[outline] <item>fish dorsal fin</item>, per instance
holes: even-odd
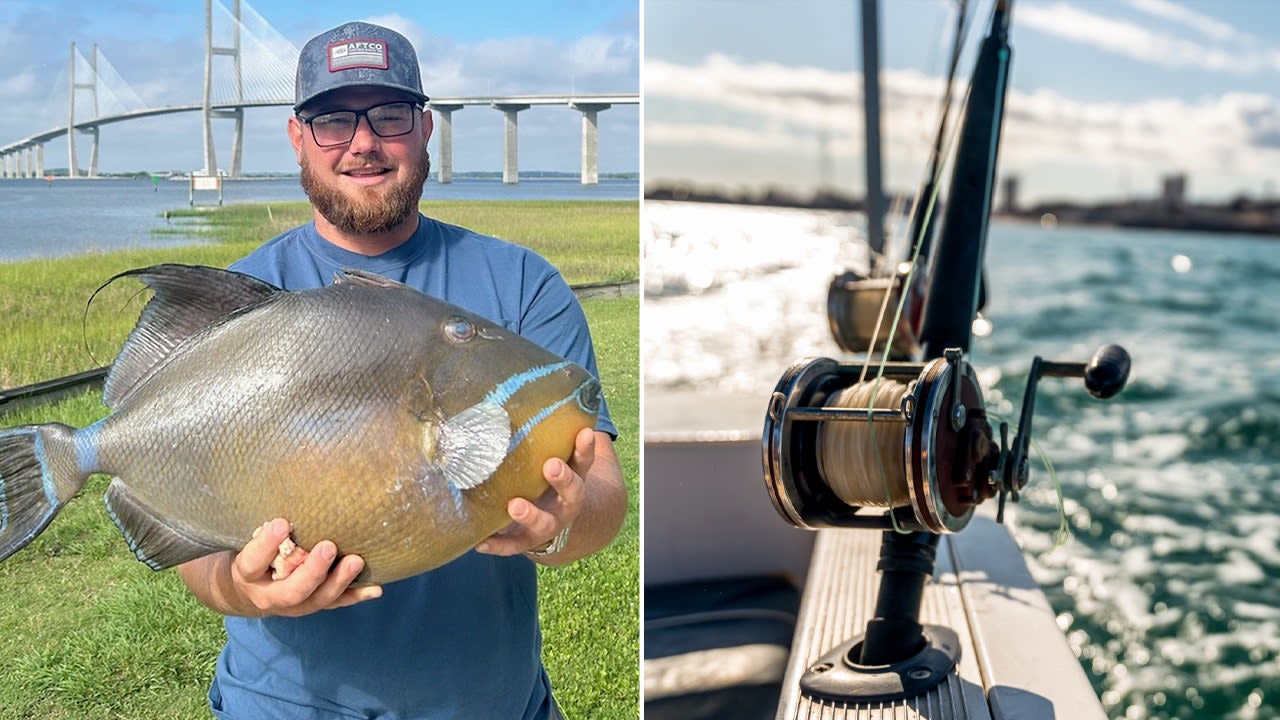
[[[334,285],[348,285],[365,287],[388,288],[402,288],[408,286],[372,272],[347,268],[336,274],[334,280]]]
[[[438,454],[446,480],[461,491],[477,487],[490,478],[508,454],[511,431],[510,420],[505,408],[489,399],[468,408],[447,420],[440,429],[437,442]]]
[[[272,285],[243,274],[212,267],[164,264],[122,272],[109,279],[93,295],[120,278],[136,277],[156,293],[145,307],[109,372],[104,385],[103,403],[114,408],[146,380],[177,347],[202,330],[240,312],[259,305],[281,291]]]

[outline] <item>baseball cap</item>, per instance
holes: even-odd
[[[319,95],[339,88],[355,86],[381,86],[401,90],[425,103],[429,98],[423,93],[417,56],[412,44],[401,34],[382,26],[360,22],[350,22],[334,28],[311,39],[301,51],[298,62],[295,92],[295,112]]]

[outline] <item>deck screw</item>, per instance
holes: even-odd
[[[927,668],[918,668],[908,672],[908,677],[914,680],[924,680],[928,678],[933,674],[931,670]]]

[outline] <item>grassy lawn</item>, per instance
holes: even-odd
[[[223,637],[220,618],[191,599],[175,572],[153,572],[135,560],[100,504],[108,479],[96,475],[38,539],[0,566],[0,718],[207,718],[204,696]],[[639,463],[638,298],[628,297],[584,301],[595,341],[605,392],[620,435],[617,447],[630,493],[630,514],[616,542],[604,551],[567,568],[539,570],[545,660],[559,699],[571,718],[633,718],[638,716],[638,467]],[[309,217],[305,203],[225,207],[207,212],[213,243],[188,248],[127,252],[0,265],[0,310],[6,318],[0,344],[0,388],[51,378],[110,362],[137,315],[136,283],[122,283],[103,294],[86,315],[85,301],[101,282],[119,270],[161,262],[186,262],[224,266],[272,235]],[[531,246],[559,265],[571,284],[638,278],[638,211],[636,203],[584,202],[431,202],[423,205],[428,214]],[[54,420],[82,427],[104,413],[96,392],[0,417],[0,427]]]

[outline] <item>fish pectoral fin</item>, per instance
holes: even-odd
[[[163,570],[212,553],[234,548],[210,539],[200,538],[172,526],[135,496],[120,479],[116,478],[110,484],[103,499],[106,509],[138,559],[155,570]]]
[[[510,420],[506,410],[499,404],[486,399],[448,419],[440,429],[438,449],[445,477],[450,484],[461,490],[478,487],[492,476],[508,454],[511,431]]]

